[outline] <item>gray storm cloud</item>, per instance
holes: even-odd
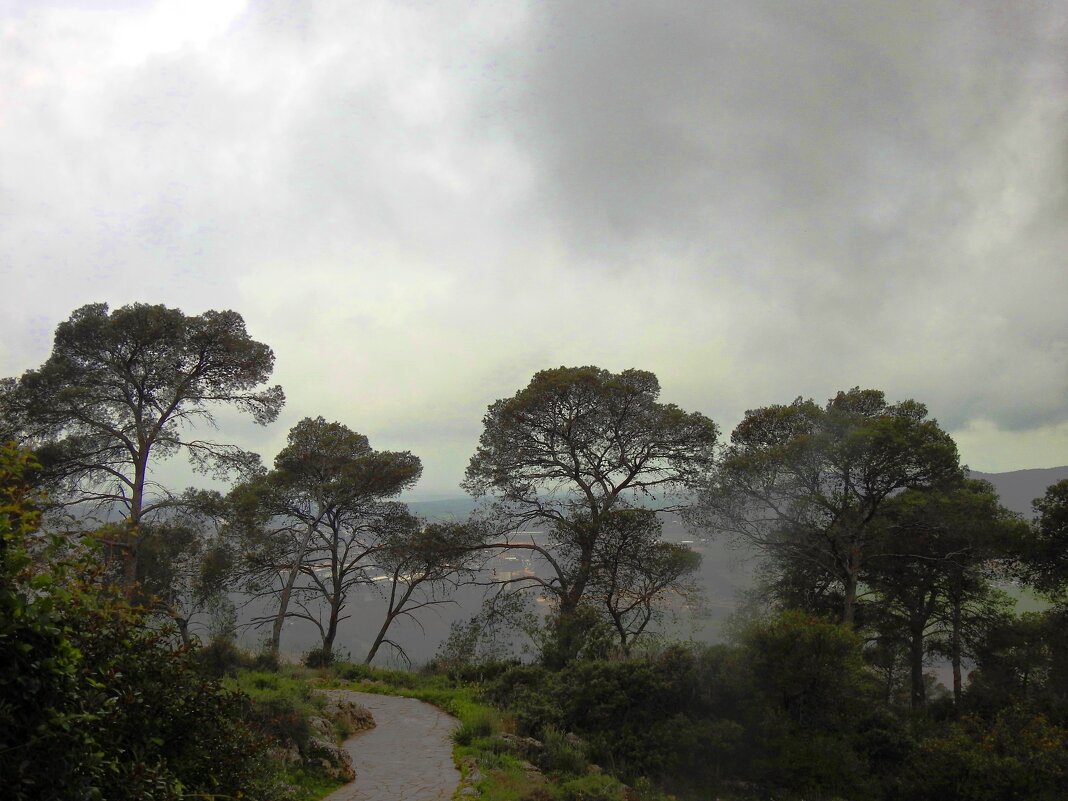
[[[534,14],[528,41],[511,63],[518,76],[512,105],[501,109],[539,167],[539,197],[579,260],[638,270],[650,250],[674,253],[689,264],[689,282],[724,274],[762,294],[764,309],[732,336],[738,363],[753,365],[769,384],[821,392],[851,381],[888,385],[935,400],[946,424],[960,426],[978,415],[1013,429],[1060,422],[1068,415],[1068,325],[1060,311],[1068,292],[1066,179],[1068,175],[1067,12],[1062,4],[942,3],[616,3],[582,2],[543,3]]]
[[[274,347],[290,406],[271,431],[242,430],[243,444],[271,456],[300,417],[322,414],[368,434],[377,447],[410,449],[424,457],[426,489],[452,492],[472,451],[486,404],[517,391],[537,368],[583,363],[651,369],[661,377],[665,399],[712,414],[728,431],[746,408],[865,384],[926,401],[944,425],[964,435],[975,467],[998,469],[1068,462],[1068,85],[1068,11],[1062,3],[833,2],[346,2],[342,0],[78,3],[41,0],[0,9],[0,272],[10,299],[0,351],[0,373],[11,376],[44,361],[55,325],[84,302],[163,302],[192,312],[229,307],[244,313],[252,334]]]

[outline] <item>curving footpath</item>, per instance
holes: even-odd
[[[461,779],[453,762],[451,734],[459,722],[435,707],[415,699],[350,691],[334,693],[367,707],[375,718],[376,726],[345,741],[343,746],[351,755],[357,776],[355,780],[326,797],[325,801],[448,801]]]

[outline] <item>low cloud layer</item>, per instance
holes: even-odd
[[[926,401],[976,469],[997,470],[1068,463],[1068,227],[1068,12],[1058,3],[756,3],[737,4],[566,2],[533,3],[233,2],[16,3],[0,7],[0,271],[10,297],[0,349],[0,375],[14,375],[46,359],[54,326],[84,302],[162,302],[191,312],[233,307],[278,355],[277,376],[290,398],[283,420],[267,431],[241,429],[240,437],[270,458],[298,418],[321,414],[367,434],[375,446],[410,449],[425,458],[424,493],[452,493],[475,446],[485,405],[522,387],[537,368],[580,363],[651,369],[662,378],[665,399],[709,413],[728,431],[746,408],[863,385]]]

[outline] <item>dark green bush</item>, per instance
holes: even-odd
[[[749,733],[744,722],[751,713],[752,691],[736,667],[735,653],[724,647],[695,650],[677,646],[649,659],[577,662],[554,674],[543,667],[523,666],[506,671],[486,689],[489,697],[516,717],[521,732],[539,737],[545,729],[575,732],[588,743],[590,751],[586,756],[628,780],[647,775],[672,782],[681,789],[686,782],[708,786],[726,775],[736,775],[749,763],[744,744]]]
[[[280,663],[277,654],[263,648],[252,657],[250,668],[257,671],[267,671],[276,672],[280,670]]]
[[[877,699],[871,676],[864,664],[862,656],[863,636],[848,626],[840,625],[800,611],[790,610],[751,626],[743,635],[742,659],[752,678],[753,686],[769,709],[788,718],[800,727],[817,731],[848,729]]]
[[[604,659],[617,647],[615,635],[599,610],[585,604],[581,604],[567,615],[557,612],[549,616],[536,638],[540,662],[548,668],[556,670],[578,660]]]
[[[916,801],[1053,801],[1065,798],[1065,786],[1068,781],[1068,729],[1050,724],[1044,716],[1017,707],[1002,711],[990,722],[972,716],[952,724],[920,743],[907,767],[901,797]]]
[[[421,685],[422,679],[421,675],[410,671],[400,670],[391,670],[373,667],[368,665],[335,658],[330,667],[331,672],[341,680],[350,681],[365,681],[384,682],[395,687],[414,688]]]
[[[313,668],[323,668],[331,666],[335,660],[335,654],[330,650],[325,649],[321,647],[313,647],[303,655],[302,662],[306,667]]]
[[[72,634],[72,640],[81,653],[89,687],[84,696],[98,712],[93,727],[93,737],[107,755],[108,771],[101,786],[103,799],[139,799],[170,798],[156,788],[169,784],[190,795],[198,793],[221,795],[243,793],[248,797],[278,797],[277,773],[265,756],[269,743],[260,733],[254,733],[244,718],[244,700],[201,673],[193,652],[172,650],[168,634],[148,628],[139,614],[111,605],[78,608],[76,604],[69,609],[80,623],[92,622]]]
[[[537,757],[537,763],[540,768],[547,773],[580,776],[586,773],[589,766],[588,760],[582,748],[564,733],[553,727],[547,727],[542,733],[542,740],[544,747]]]
[[[847,738],[831,733],[801,729],[792,723],[780,720],[763,728],[758,734],[752,775],[765,787],[792,794],[802,798],[873,798],[874,794],[868,784],[862,758],[855,752]]]
[[[27,460],[9,447],[0,454],[0,721],[0,776],[5,800],[88,799],[95,801],[169,801],[180,798],[229,796],[274,801],[287,797],[266,754],[268,743],[242,720],[242,699],[203,674],[192,651],[173,648],[174,633],[151,626],[143,611],[130,606],[109,590],[90,583],[97,572],[89,562],[30,564],[26,546],[37,524],[22,476]]]
[[[473,664],[445,665],[438,661],[431,662],[427,667],[428,672],[445,675],[454,681],[462,683],[475,683],[494,682],[505,673],[521,665],[520,661],[514,660],[492,661]]]
[[[462,723],[460,727],[456,729],[452,736],[454,742],[459,745],[470,745],[475,739],[488,737],[495,733],[499,724],[495,716],[484,712],[474,716]]]
[[[557,695],[559,675],[539,666],[524,665],[511,668],[501,673],[497,679],[486,686],[485,692],[487,699],[506,709],[515,717],[520,734],[536,735],[547,726],[560,726],[563,721]]]
[[[277,741],[293,743],[303,749],[307,744],[311,734],[308,718],[315,715],[321,699],[313,698],[307,682],[278,673],[248,671],[240,674],[229,682],[230,686],[244,695],[244,715],[258,729]]]
[[[232,638],[226,637],[220,637],[211,640],[208,644],[196,650],[195,654],[198,663],[206,674],[216,678],[235,675],[239,670],[252,668],[256,663],[256,659],[238,647]]]
[[[357,681],[374,678],[374,669],[367,665],[362,663],[342,662],[335,662],[333,666],[334,671],[338,678],[348,681]]]

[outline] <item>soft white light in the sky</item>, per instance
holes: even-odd
[[[654,4],[307,0],[114,2],[43,1],[0,5],[0,271],[8,300],[0,343],[0,375],[16,375],[46,359],[54,327],[85,302],[161,302],[191,312],[230,307],[244,314],[252,335],[273,346],[289,402],[281,420],[266,431],[226,419],[224,433],[272,458],[297,419],[321,414],[367,434],[375,447],[412,450],[424,459],[423,494],[454,494],[488,403],[519,390],[537,369],[568,364],[649,368],[661,378],[664,400],[712,415],[727,434],[746,409],[808,395],[820,401],[854,385],[883,388],[891,399],[917,397],[957,437],[965,462],[986,472],[1068,463],[1068,191],[1067,11],[1056,4],[885,2],[846,7],[838,3]]]

